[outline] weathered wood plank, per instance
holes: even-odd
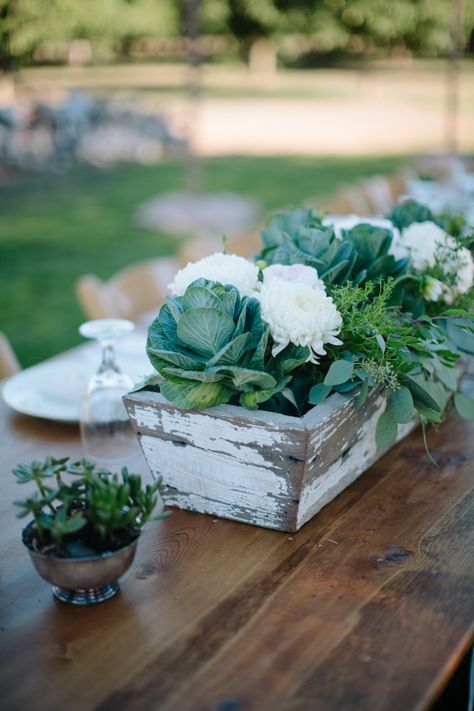
[[[376,448],[375,433],[377,422],[386,405],[378,390],[373,389],[362,408],[356,408],[353,397],[333,394],[323,403],[313,408],[301,418],[285,416],[263,411],[249,412],[243,408],[225,405],[202,411],[181,411],[156,392],[144,391],[128,396],[125,400],[132,423],[141,440],[143,450],[153,472],[163,474],[165,481],[164,499],[171,505],[257,525],[292,532],[296,531],[315,515],[387,451]],[[401,440],[418,425],[416,420],[399,427],[396,441]],[[472,370],[472,363],[460,366],[460,374],[467,368]],[[175,451],[178,446],[184,447],[180,454]]]
[[[182,411],[167,402],[161,395],[152,392],[135,399],[135,394],[126,399],[127,407],[152,472],[163,475],[165,483],[163,498],[167,504],[257,525],[287,530],[295,530],[297,512],[307,448],[307,432],[301,420],[262,411],[254,412],[231,406],[219,407],[203,411]]]
[[[381,457],[390,448],[380,449],[376,447],[375,432],[378,420],[385,408],[387,402],[377,392],[373,392],[362,408],[357,409],[354,404],[354,400],[337,396],[337,407],[333,401],[326,416],[317,412],[318,408],[314,408],[309,414],[312,418],[305,421],[308,426],[313,425],[309,435],[307,458],[300,502],[298,510],[297,529],[302,526]],[[398,428],[397,443],[419,425],[417,419]]]
[[[193,446],[177,447],[174,442],[144,435],[140,439],[141,446],[152,472],[156,475],[161,474],[166,482],[162,493],[165,504],[257,525],[282,529],[295,528],[299,492],[294,482],[300,482],[303,474],[304,462],[287,462],[284,469],[267,461],[255,465],[234,456]]]

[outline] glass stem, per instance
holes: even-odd
[[[115,352],[113,343],[109,342],[101,342],[102,350],[102,361],[98,372],[101,373],[108,370],[112,370],[116,372],[120,372],[118,365],[117,367]]]

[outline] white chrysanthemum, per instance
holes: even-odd
[[[408,256],[414,269],[421,272],[436,265],[437,256],[442,270],[449,282],[454,278],[454,284],[450,285],[429,276],[425,282],[424,295],[428,300],[437,301],[441,299],[450,305],[454,301],[457,295],[465,293],[472,287],[474,280],[474,261],[470,252],[467,248],[457,249],[456,241],[434,222],[427,221],[420,223],[414,223],[405,229],[399,239],[392,244],[391,252],[397,257]]]
[[[430,221],[413,223],[403,230],[402,234],[397,247],[405,256],[409,256],[412,264],[416,270],[421,271],[429,267],[434,267],[436,262],[436,252],[441,247],[447,246],[448,242],[448,236],[444,230],[435,223]]]
[[[454,253],[452,259],[447,261],[443,266],[447,273],[455,276],[454,286],[444,285],[443,296],[444,301],[448,304],[452,304],[457,295],[466,293],[473,286],[474,280],[474,261],[470,251],[466,248],[462,248]]]
[[[275,343],[271,353],[275,356],[280,352],[290,343],[299,346],[307,346],[311,350],[308,360],[314,363],[318,362],[316,355],[325,355],[324,344],[343,345],[337,337],[342,325],[342,318],[331,298],[327,296],[324,290],[301,282],[292,282],[275,278],[262,285],[260,297],[262,319],[268,323],[272,337]]]
[[[242,296],[255,296],[258,292],[260,284],[258,280],[259,270],[258,266],[242,257],[236,255],[220,253],[215,253],[196,262],[187,264],[184,268],[178,271],[169,287],[171,293],[175,296],[183,295],[189,285],[198,278],[203,278],[221,283],[225,285],[229,284],[235,286]]]
[[[315,268],[300,264],[288,265],[274,264],[264,269],[263,274],[263,280],[266,285],[275,279],[296,283],[305,283],[316,288],[325,290],[324,282],[319,279],[317,271]]]
[[[466,248],[461,248],[456,254],[456,258],[457,266],[456,271],[457,277],[455,287],[458,293],[466,293],[473,286],[474,280],[474,261],[471,252]]]
[[[328,215],[323,220],[323,224],[326,225],[333,226],[337,238],[342,238],[342,230],[350,230],[360,224],[366,224],[387,229],[393,232],[396,238],[399,234],[398,230],[389,219],[383,218],[368,217],[352,214],[350,215]]]

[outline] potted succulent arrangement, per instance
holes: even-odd
[[[164,476],[164,499],[168,504],[286,531],[296,531],[391,446],[421,422],[424,434],[429,423],[441,423],[453,401],[459,415],[474,420],[474,400],[460,392],[461,375],[468,358],[474,354],[474,317],[472,313],[474,262],[469,247],[472,235],[411,200],[396,206],[386,219],[325,217],[303,207],[273,217],[262,233],[263,249],[254,262],[229,254],[216,254],[189,265],[176,274],[167,301],[148,331],[147,354],[157,373],[138,391],[125,398],[130,418],[152,470]]]
[[[20,465],[13,472],[19,484],[34,483],[37,490],[30,496],[14,503],[20,508],[18,517],[33,516],[22,532],[22,540],[38,573],[53,586],[53,594],[59,600],[77,605],[89,605],[104,601],[115,595],[119,588],[118,580],[128,570],[134,558],[141,530],[147,521],[165,517],[169,513],[165,512],[153,517],[153,512],[157,504],[161,481],[158,477],[152,484],[142,485],[141,477],[123,468],[120,475],[95,466],[86,460],[70,464],[68,458],[55,459],[50,456],[41,462],[34,461],[27,465]]]

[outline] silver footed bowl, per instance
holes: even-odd
[[[33,520],[22,530],[21,539],[27,549],[34,566],[41,577],[52,585],[53,594],[57,599],[71,604],[84,606],[102,602],[112,597],[119,591],[119,580],[127,571],[131,565],[135,556],[138,542],[138,537],[128,545],[115,551],[88,557],[64,558],[48,555],[33,551],[26,543],[27,535],[34,524]]]

